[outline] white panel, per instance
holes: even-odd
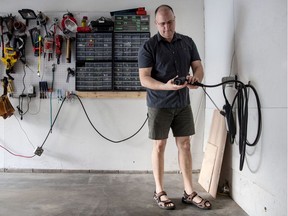
[[[225,157],[226,161],[222,178],[229,180],[230,192],[234,200],[251,216],[266,215],[287,215],[287,1],[283,0],[276,1],[260,0],[251,1],[247,0],[217,1],[205,0],[205,12],[206,46],[205,50],[208,57],[206,63],[209,67],[209,79],[218,80],[218,72],[213,73],[213,68],[228,68],[228,63],[221,59],[227,60],[232,58],[231,48],[226,44],[234,39],[233,34],[229,34],[228,40],[223,34],[235,32],[235,57],[232,68],[233,73],[237,73],[243,83],[251,82],[258,92],[262,107],[262,136],[256,147],[247,147],[247,151],[243,171],[239,171],[239,147],[237,142],[230,146]],[[248,139],[252,141],[257,131],[258,120],[254,96],[250,90]],[[211,108],[209,105],[206,110],[206,116],[211,116]],[[216,92],[216,99],[222,98],[222,92]],[[234,22],[232,26],[227,23],[227,19]],[[207,125],[205,126],[205,139],[207,139]],[[226,11],[221,15],[218,11]],[[220,52],[217,59],[216,52]],[[206,124],[210,124],[206,117]],[[219,25],[214,21],[218,17],[217,21]]]

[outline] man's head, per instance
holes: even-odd
[[[155,23],[158,30],[161,36],[167,40],[167,41],[171,41],[173,38],[175,31],[175,16],[173,10],[170,6],[166,5],[160,5],[155,11]]]

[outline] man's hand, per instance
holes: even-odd
[[[177,90],[187,87],[188,83],[187,81],[183,82],[185,83],[181,85],[177,85],[174,83],[174,79],[178,77],[176,77],[174,78],[169,80],[165,85],[165,90]]]
[[[188,81],[187,87],[190,89],[196,89],[200,86],[194,85],[193,84],[193,83],[198,82],[200,82],[198,77],[194,76],[192,76],[188,75],[186,78]]]

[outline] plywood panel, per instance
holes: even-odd
[[[225,118],[218,110],[215,110],[213,114],[212,124],[211,125],[209,137],[204,156],[198,182],[203,188],[215,198],[216,198],[219,180],[224,153],[227,134]],[[214,148],[210,147],[214,145]],[[216,152],[212,151],[216,149]],[[213,168],[212,172],[211,170],[212,166]],[[210,163],[214,162],[214,164]]]
[[[202,187],[207,191],[209,191],[210,186],[212,179],[213,172],[215,163],[215,159],[217,154],[217,147],[209,143],[208,143],[206,147],[205,156],[204,154],[203,164],[205,164],[205,169],[203,169],[200,176],[199,177],[199,182],[202,182]]]

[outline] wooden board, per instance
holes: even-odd
[[[146,96],[146,92],[110,92],[100,91],[90,92],[86,92],[78,91],[77,94],[79,97],[88,98],[145,98]]]
[[[206,147],[206,149],[202,164],[205,164],[205,169],[201,169],[201,174],[198,181],[201,182],[202,182],[202,187],[208,192],[211,184],[213,173],[215,162],[216,157],[217,153],[217,146],[208,143]]]
[[[214,110],[212,122],[209,136],[205,150],[204,158],[203,160],[201,169],[198,181],[201,186],[209,193],[210,193],[212,197],[216,198],[221,169],[227,136],[227,132],[225,118],[218,110]]]

